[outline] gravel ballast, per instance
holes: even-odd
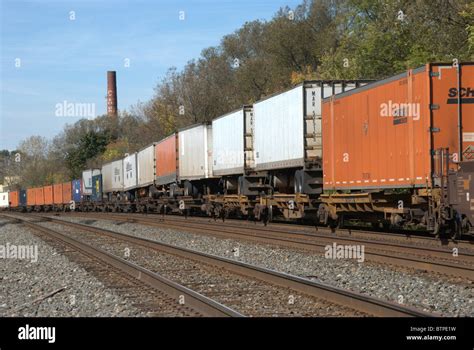
[[[77,264],[71,261],[61,253],[31,233],[28,229],[0,218],[0,247],[25,246],[37,247],[37,262],[32,259],[6,258],[0,259],[0,317],[14,316],[27,317],[76,317],[103,316],[101,317],[120,316],[128,317],[135,316],[146,316],[146,314],[134,307],[131,303],[109,288]]]
[[[410,272],[397,270],[384,265],[368,262],[359,263],[352,259],[333,260],[314,253],[266,244],[259,244],[246,241],[239,241],[232,239],[225,239],[204,235],[117,221],[100,220],[68,217],[61,217],[61,219],[91,225],[102,228],[146,238],[169,244],[229,258],[244,262],[261,266],[278,271],[303,277],[338,287],[347,289],[397,303],[413,306],[422,310],[433,312],[446,316],[474,316],[474,285],[467,283],[452,283],[446,279],[436,275],[428,274],[417,271]]]

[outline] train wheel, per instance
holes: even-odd
[[[342,214],[339,214],[336,219],[328,218],[328,224],[332,231],[334,231],[343,227],[344,225],[344,218]]]

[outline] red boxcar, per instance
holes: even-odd
[[[65,204],[69,204],[72,199],[72,187],[71,182],[67,182],[62,184],[62,203]]]
[[[19,205],[19,191],[13,191],[9,193],[9,199],[10,207],[13,208],[18,207]]]
[[[63,202],[63,191],[62,184],[54,184],[53,187],[53,203],[56,204],[62,204]]]

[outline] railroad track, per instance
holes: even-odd
[[[136,300],[135,305],[149,312],[155,316],[216,316],[223,317],[227,316],[238,317],[243,315],[213,300],[133,263],[111,254],[99,248],[90,245],[52,229],[39,225],[35,222],[27,221],[19,217],[1,214],[0,216],[11,219],[39,233],[40,238],[54,245],[66,246],[68,254],[76,255],[75,260],[97,275],[107,280],[109,285],[119,289],[122,293],[127,292],[128,297]],[[179,303],[179,299],[187,301],[184,305]]]
[[[274,244],[285,247],[308,250],[323,254],[326,246],[335,243],[339,245],[363,245],[365,249],[365,258],[370,261],[385,264],[391,264],[406,268],[433,272],[474,281],[474,251],[456,246],[451,248],[437,247],[431,245],[425,246],[419,244],[401,243],[397,241],[384,241],[346,236],[332,235],[317,232],[309,233],[304,230],[297,230],[279,227],[275,228],[243,224],[224,224],[200,220],[194,220],[178,219],[174,217],[169,217],[159,220],[157,216],[151,217],[146,216],[104,213],[74,213],[73,216],[111,220],[142,224],[150,226],[174,229],[196,233],[235,239],[242,239],[261,243]],[[457,254],[453,256],[453,249],[457,249]],[[72,214],[60,214],[68,216]]]
[[[317,235],[321,235],[325,234],[332,237],[336,236],[341,237],[361,238],[373,240],[385,241],[401,243],[408,243],[423,246],[429,245],[436,247],[466,249],[474,251],[474,240],[456,240],[444,238],[445,239],[436,238],[430,235],[429,236],[423,233],[414,231],[400,232],[383,232],[364,229],[360,227],[343,228],[331,229],[327,227],[302,224],[288,223],[275,221],[265,226],[260,226],[259,229],[264,231],[273,232],[276,230],[284,231],[290,233],[304,233]],[[211,218],[197,216],[187,217],[176,215],[159,216],[155,214],[145,214],[113,213],[113,215],[122,215],[124,216],[154,218],[159,220],[164,218],[166,221],[187,222],[209,222]],[[254,227],[258,224],[262,223],[248,220],[230,219],[226,219],[224,224],[235,227]],[[214,220],[217,222],[223,222],[220,220]],[[79,213],[69,213],[72,214],[81,214]]]
[[[160,266],[160,273],[166,273],[174,277],[178,276],[181,284],[194,286],[207,295],[212,294],[216,300],[224,300],[223,304],[245,315],[258,316],[358,316],[366,315],[379,316],[435,316],[426,312],[320,283],[240,262],[170,245],[117,232],[49,217],[41,217],[34,215],[35,225],[56,225],[77,230],[73,235],[96,245],[120,252],[127,248],[134,252],[136,260],[141,264],[151,266],[154,262]],[[292,298],[297,301],[293,303],[289,302]]]

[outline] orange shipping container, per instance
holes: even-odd
[[[9,193],[9,197],[10,207],[14,208],[19,206],[19,191],[13,191]]]
[[[45,204],[44,197],[44,191],[43,187],[38,187],[40,188],[35,188],[35,205],[43,205]]]
[[[53,205],[54,201],[53,200],[53,186],[51,185],[49,186],[45,186],[43,187],[44,191],[44,204],[47,205]]]
[[[156,183],[160,185],[165,184],[171,183],[176,181],[177,173],[177,165],[178,149],[177,134],[172,134],[172,135],[156,144],[155,148],[156,170]]]
[[[31,189],[27,189],[27,206],[34,206],[36,203],[36,189],[34,188],[29,188]]]
[[[458,68],[450,64],[429,64],[414,70],[337,95],[323,101],[322,113],[324,189],[354,189],[424,187],[431,183],[434,161],[431,153],[441,148],[448,148],[453,161],[452,168],[456,166],[455,162],[474,159],[474,88],[474,63],[460,63]],[[462,126],[458,128],[458,119]]]
[[[72,189],[71,182],[67,182],[62,184],[62,203],[65,204],[69,204],[72,199]]]
[[[54,184],[53,187],[53,200],[54,204],[62,204],[63,202],[63,191],[62,184]]]

